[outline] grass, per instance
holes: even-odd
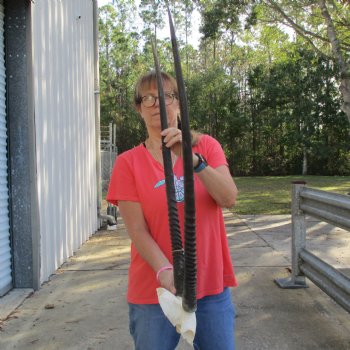
[[[232,209],[234,213],[242,215],[267,214],[273,215],[278,214],[290,214],[291,202],[291,181],[301,180],[306,181],[306,186],[327,191],[334,192],[342,194],[346,194],[350,192],[350,176],[277,176],[275,177],[235,177],[234,179],[238,188],[239,192],[236,206]]]

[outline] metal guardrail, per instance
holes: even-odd
[[[283,278],[275,279],[275,283],[282,288],[308,288],[304,277],[308,278],[346,310],[350,313],[350,278],[308,251],[305,246],[306,234],[306,228],[305,215],[307,214],[338,227],[350,231],[350,197],[343,195],[323,191],[305,187],[305,182],[294,182],[292,190],[292,273],[290,278]]]

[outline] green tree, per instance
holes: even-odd
[[[255,24],[259,21],[263,23],[268,23],[277,25],[281,24],[294,30],[299,41],[304,42],[316,51],[321,56],[331,56],[337,65],[338,71],[339,87],[343,101],[342,105],[342,109],[350,122],[350,65],[347,53],[350,47],[350,39],[348,35],[350,24],[350,11],[348,2],[344,1],[332,1],[326,2],[325,0],[311,1],[307,0],[293,1],[281,0],[277,1],[273,0],[263,0],[247,1],[235,0],[231,1],[221,0],[215,1],[203,1],[204,4],[210,4],[204,8],[203,17],[204,21],[203,30],[206,36],[210,36],[217,35],[228,17],[238,22],[242,18],[246,18],[246,25],[250,26]],[[242,15],[237,17],[237,12]]]
[[[132,99],[133,85],[136,79],[138,70],[142,69],[143,63],[138,51],[138,43],[140,38],[131,25],[127,20],[135,10],[133,2],[119,1],[115,1],[113,5],[106,5],[100,9],[99,34],[100,32],[100,60],[101,104],[101,124],[105,125],[111,122],[116,123],[117,129],[118,149],[122,151],[134,146],[134,142],[140,138],[144,133],[140,119],[133,109]]]
[[[324,18],[315,1],[311,12],[311,2],[305,2],[305,8],[310,12],[300,11],[301,2],[274,1],[301,27],[310,30],[320,28],[313,40],[307,41],[302,32],[290,36],[281,25],[282,14],[272,10],[272,1],[240,1],[208,0],[197,2],[204,19],[203,26],[203,38],[197,50],[187,42],[193,7],[190,1],[174,1],[169,2],[175,23],[188,96],[191,124],[194,129],[210,134],[220,141],[227,155],[230,167],[235,175],[319,174],[350,174],[348,137],[350,126],[345,115],[340,108],[343,102],[339,93],[341,76],[327,37],[324,38]],[[118,0],[113,5],[101,9],[100,26],[101,122],[106,125],[112,120],[117,126],[117,141],[120,152],[139,144],[145,137],[144,125],[133,107],[133,86],[139,75],[154,67],[150,40],[155,38],[167,16],[164,12],[165,1],[151,2],[143,1],[140,11],[147,11],[142,32],[136,27],[137,21],[135,17],[137,11],[134,2]],[[170,39],[156,39],[158,54],[162,69],[174,75],[173,61]],[[341,31],[341,26],[337,21],[336,28],[342,51],[346,40],[346,31]],[[347,15],[338,11],[339,20],[344,15],[343,24],[347,23]],[[148,16],[153,9],[156,17]],[[207,23],[209,30],[208,34],[205,29]],[[239,22],[244,17],[245,23]]]
[[[163,2],[159,0],[141,0],[140,5],[140,10],[139,14],[143,22],[144,28],[142,33],[144,37],[153,37],[157,39],[158,30],[163,28],[164,24],[165,10]]]

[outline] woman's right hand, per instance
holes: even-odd
[[[166,270],[162,271],[159,275],[159,280],[161,287],[162,287],[166,289],[175,295],[176,294],[176,290],[174,284],[174,280],[173,271],[172,269],[170,270]]]
[[[181,130],[174,127],[169,127],[161,132],[161,134],[164,138],[163,142],[166,146],[167,147],[171,149],[178,157],[180,157],[182,153],[182,134]]]

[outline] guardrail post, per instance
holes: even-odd
[[[302,181],[296,181],[292,183],[292,208],[291,212],[292,222],[292,249],[291,253],[292,261],[292,273],[290,278],[283,278],[275,279],[276,284],[280,287],[286,289],[306,288],[308,287],[305,280],[305,277],[300,270],[300,258],[299,254],[301,250],[305,248],[306,232],[306,228],[305,215],[300,208],[300,192],[307,182]]]

